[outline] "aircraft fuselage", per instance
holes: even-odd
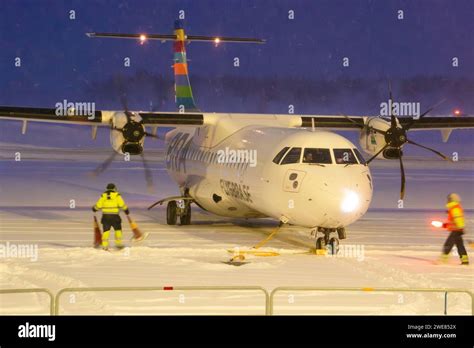
[[[340,155],[342,150],[357,149],[349,140],[335,133],[301,128],[300,129],[262,125],[237,125],[229,120],[222,124],[196,128],[188,127],[178,127],[167,134],[166,166],[170,176],[179,186],[183,194],[191,196],[200,207],[217,215],[241,218],[268,217],[300,226],[309,227],[340,228],[348,225],[360,218],[368,209],[372,196],[373,186],[369,168],[357,160],[350,164],[337,162],[335,150]],[[305,163],[305,149],[316,149],[330,154],[331,158],[325,159],[326,163]],[[282,156],[279,164],[275,157],[286,148],[296,153],[291,163],[283,164],[286,156]],[[225,132],[232,131],[224,136],[218,126],[225,128]],[[296,149],[301,149],[299,156]]]

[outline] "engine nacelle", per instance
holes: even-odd
[[[144,126],[140,123],[141,119],[138,115],[132,114],[130,120],[124,112],[117,112],[112,116],[112,120],[110,136],[111,147],[117,152],[121,154],[129,153],[131,155],[137,155],[142,153],[144,148],[145,132]]]
[[[378,117],[372,117],[367,119],[366,126],[361,132],[359,138],[360,145],[364,152],[365,152],[372,156],[382,149],[386,144],[385,136],[382,134],[370,129],[371,127],[382,131],[387,131],[390,127],[390,122]],[[400,155],[399,151],[395,148],[389,147],[377,156],[377,158],[382,159],[398,159]]]

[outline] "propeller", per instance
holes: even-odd
[[[122,89],[122,93],[120,93],[120,99],[122,107],[124,111],[123,111],[127,118],[127,124],[122,128],[118,128],[114,127],[113,130],[119,131],[123,133],[125,138],[130,141],[139,141],[144,136],[159,139],[157,135],[150,133],[146,131],[141,120],[139,121],[134,120],[135,115],[133,112],[129,111],[128,104],[126,93]],[[127,128],[134,128],[131,130]]]
[[[144,168],[145,178],[147,184],[147,188],[149,192],[153,192],[153,183],[152,174],[150,168],[146,159],[143,153],[141,154],[140,154]]]
[[[113,151],[109,157],[97,167],[95,169],[91,174],[94,176],[98,176],[108,168],[115,158],[117,154],[117,152]]]
[[[153,182],[151,170],[143,152],[140,142],[144,136],[150,137],[155,139],[159,139],[158,135],[146,131],[141,119],[129,110],[127,96],[124,90],[122,80],[118,78],[117,83],[120,93],[120,100],[125,116],[126,114],[127,122],[121,129],[114,126],[110,127],[112,131],[121,132],[126,142],[134,145],[134,153],[129,152],[133,155],[139,154],[142,160],[147,187],[149,192],[153,192]],[[114,151],[108,158],[95,169],[92,173],[95,176],[99,175],[107,169],[116,157],[117,153]]]
[[[448,157],[442,153],[434,149],[417,143],[407,138],[407,131],[422,118],[445,101],[444,99],[429,108],[418,117],[417,119],[413,118],[404,126],[401,125],[398,119],[393,112],[393,99],[391,83],[389,80],[388,84],[390,107],[390,128],[385,131],[375,130],[383,134],[385,139],[385,146],[379,150],[376,154],[366,161],[366,166],[381,153],[388,148],[396,149],[398,152],[399,163],[400,163],[401,178],[400,199],[403,200],[405,193],[406,180],[403,162],[403,153],[402,148],[406,143],[425,149],[434,153],[444,160],[451,161]]]
[[[368,160],[366,161],[366,165],[367,165],[371,162],[382,152],[388,147],[390,146],[387,144],[383,147],[374,155]]]
[[[364,125],[357,122],[346,115],[344,114],[340,114],[344,117],[349,121],[361,129],[367,129],[370,131],[374,131],[384,135],[386,132],[382,130],[375,128],[371,126]]]
[[[436,108],[446,101],[446,99],[442,99],[437,103],[429,108],[423,113],[419,116],[418,120],[424,117],[425,116],[434,109]],[[406,130],[409,130],[413,125],[415,123],[416,119],[413,118],[408,124],[404,126],[405,131]]]

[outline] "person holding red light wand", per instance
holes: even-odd
[[[450,193],[447,197],[447,202],[446,206],[448,215],[448,220],[444,223],[437,221],[432,222],[432,226],[446,228],[450,233],[444,244],[441,259],[442,262],[447,262],[452,248],[456,245],[461,262],[462,265],[468,265],[469,263],[467,252],[463,240],[462,236],[464,233],[465,224],[464,213],[461,203],[461,199],[459,195],[455,193]]]

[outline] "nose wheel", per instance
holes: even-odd
[[[339,239],[334,237],[332,238],[331,238],[328,245],[327,246],[328,253],[332,255],[336,255],[338,253],[339,249]]]
[[[332,255],[336,255],[339,251],[339,237],[340,238],[343,239],[346,237],[344,229],[334,229],[318,228],[317,232],[321,232],[324,236],[317,238],[315,244],[316,250],[326,250],[328,254]],[[331,237],[331,233],[337,232],[338,237]]]
[[[324,237],[319,237],[318,239],[317,237],[316,244],[316,250],[322,250],[326,249],[326,244],[327,244]]]

